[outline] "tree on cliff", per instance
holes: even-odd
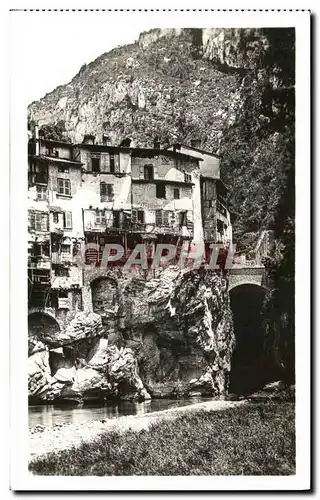
[[[291,381],[294,377],[294,266],[295,244],[295,112],[294,89],[295,75],[294,60],[294,29],[266,29],[262,30],[269,40],[268,50],[263,54],[260,64],[260,69],[249,73],[244,78],[241,92],[242,98],[242,105],[233,126],[225,129],[221,147],[222,163],[221,168],[226,183],[232,187],[234,208],[238,215],[234,228],[235,240],[240,248],[245,233],[271,228],[275,234],[276,242],[274,254],[265,261],[267,272],[273,284],[273,290],[267,295],[264,308],[267,346],[281,377]]]

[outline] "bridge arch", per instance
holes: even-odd
[[[243,282],[229,289],[230,303],[233,316],[234,330],[236,343],[232,358],[230,378],[229,392],[233,393],[242,394],[250,393],[264,385],[264,375],[263,371],[264,363],[264,345],[265,337],[264,332],[262,311],[266,290],[264,287],[251,281],[252,282]]]
[[[62,331],[58,322],[52,314],[44,311],[35,310],[31,310],[28,314],[28,329],[29,337],[36,337],[40,339],[45,338],[54,338],[56,334]]]

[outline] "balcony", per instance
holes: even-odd
[[[50,264],[50,257],[46,256],[42,256],[41,255],[37,256],[29,256],[28,259],[28,268],[31,269],[39,269],[50,270],[51,265]]]
[[[34,270],[35,269],[30,269],[28,273],[28,276],[30,283],[36,286],[46,286],[50,285],[50,270],[42,270],[42,271],[38,269]]]

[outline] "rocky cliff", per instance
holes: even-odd
[[[115,327],[113,318],[106,319],[103,325],[101,316],[96,313],[78,313],[64,332],[51,336],[40,330],[29,336],[29,397],[35,402],[99,399],[117,397],[124,399],[143,400],[151,397],[164,397],[188,395],[224,395],[227,390],[234,340],[227,285],[224,279],[212,272],[192,270],[184,271],[171,267],[158,272],[158,276],[145,282],[139,277],[128,278],[123,293],[127,303],[121,312],[122,320]],[[113,326],[111,335],[108,320]]]

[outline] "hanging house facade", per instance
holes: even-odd
[[[232,243],[232,230],[226,202],[226,189],[220,179],[219,157],[190,146],[176,145],[164,149],[157,140],[151,148],[130,148],[130,140],[123,141],[121,146],[111,145],[108,137],[104,137],[99,145],[93,136],[87,134],[81,144],[69,144],[40,137],[36,126],[33,135],[29,140],[28,153],[28,280],[29,310],[47,311],[65,325],[76,313],[83,309],[84,283],[87,279],[85,266],[77,265],[77,255],[82,252],[84,244],[92,244],[85,254],[85,263],[100,267],[105,244],[118,244],[124,248],[123,262],[127,259],[138,243],[144,243],[147,247],[148,260],[151,264],[157,243],[172,244],[178,249],[214,243]]]

